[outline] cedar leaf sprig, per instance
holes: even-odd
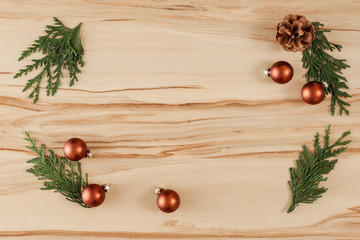
[[[349,89],[348,85],[346,84],[347,80],[342,74],[342,70],[351,67],[345,63],[346,59],[336,59],[326,52],[326,50],[334,51],[335,49],[341,51],[342,46],[334,43],[329,42],[324,33],[331,31],[326,29],[320,29],[320,25],[321,27],[325,26],[319,22],[311,22],[315,29],[315,38],[310,46],[302,52],[303,54],[302,60],[304,69],[309,69],[305,75],[306,81],[326,82],[327,86],[326,91],[326,95],[331,94],[331,101],[330,110],[332,115],[334,116],[336,104],[339,108],[339,114],[342,115],[343,111],[346,115],[350,115],[347,108],[350,104],[339,98],[349,98],[352,96],[340,89]]]
[[[325,132],[323,139],[323,146],[320,146],[319,133],[316,133],[314,139],[314,151],[312,152],[303,144],[303,151],[299,153],[299,157],[296,161],[296,168],[290,168],[290,180],[288,184],[291,190],[292,196],[292,202],[287,212],[288,213],[292,212],[301,203],[305,203],[309,204],[312,203],[322,196],[328,189],[318,185],[328,179],[322,175],[328,174],[334,167],[337,162],[337,159],[327,160],[331,158],[335,157],[346,150],[347,146],[352,140],[343,141],[344,138],[350,134],[350,131],[345,131],[336,142],[330,145],[330,129],[331,125],[329,125]]]
[[[32,168],[26,170],[31,173],[38,177],[38,180],[45,180],[44,185],[45,187],[41,188],[41,190],[54,190],[54,192],[58,192],[65,196],[67,200],[80,204],[83,208],[88,208],[82,200],[81,194],[82,190],[88,185],[88,176],[89,175],[85,174],[85,178],[82,177],[81,168],[81,164],[78,162],[75,163],[62,157],[58,157],[52,150],[48,150],[49,154],[50,155],[46,156],[45,145],[41,143],[41,147],[39,150],[36,146],[36,138],[31,138],[28,132],[25,132],[26,136],[25,140],[29,142],[32,146],[27,146],[27,148],[37,154],[38,156],[26,162],[34,164]]]
[[[84,65],[82,58],[84,51],[81,41],[80,32],[81,23],[72,29],[65,26],[61,21],[54,17],[55,26],[46,26],[45,35],[39,37],[31,47],[24,51],[22,53],[18,61],[22,60],[37,52],[41,52],[44,56],[39,59],[33,59],[32,64],[28,65],[23,69],[20,69],[18,73],[15,74],[14,78],[18,78],[23,75],[27,75],[30,71],[41,69],[39,73],[35,77],[28,80],[27,83],[23,89],[23,92],[32,87],[34,88],[28,97],[34,99],[32,103],[36,103],[39,98],[40,84],[43,77],[46,76],[47,80],[47,96],[54,96],[61,84],[60,80],[64,77],[62,70],[68,70],[70,81],[70,87],[74,85],[75,81],[78,81],[77,74],[81,72],[78,66],[79,64],[82,68]]]

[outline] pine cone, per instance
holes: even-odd
[[[314,31],[314,27],[308,19],[303,16],[299,15],[294,15],[290,14],[285,16],[284,20],[280,22],[277,26],[276,40],[281,44],[286,51],[291,51],[293,52],[302,51],[309,47],[311,43],[315,37]]]

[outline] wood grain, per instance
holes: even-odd
[[[212,239],[360,239],[360,165],[358,156],[360,152],[360,83],[358,79],[358,67],[360,63],[360,1],[291,1],[279,0],[275,1],[155,0],[90,0],[38,1],[2,0],[0,4],[0,114],[0,237],[7,239]],[[313,21],[320,21],[333,31],[327,37],[343,46],[343,52],[333,54],[346,60],[353,67],[343,73],[349,79],[351,115],[330,117],[328,110],[329,99],[316,106],[307,105],[301,100],[300,90],[304,83],[301,53],[284,52],[274,39],[274,26],[288,13],[303,14]],[[70,89],[65,79],[55,97],[45,97],[46,90],[42,88],[39,102],[34,106],[22,91],[26,78],[13,80],[13,74],[28,62],[16,62],[21,52],[43,33],[44,26],[51,23],[53,15],[71,27],[83,21],[82,34],[86,63],[78,82]],[[63,199],[59,194],[39,190],[42,183],[24,171],[29,167],[25,161],[33,156],[25,147],[24,131],[28,131],[61,156],[63,143],[74,136],[84,139],[96,157],[82,162],[84,171],[88,172],[90,183],[113,183],[104,203],[100,208],[84,209]],[[287,185],[289,177],[288,169],[293,165],[302,144],[311,145],[314,133],[323,131],[328,124],[332,124],[333,139],[350,128],[352,142],[325,184],[329,189],[323,197],[312,205],[301,205],[291,214],[285,214],[291,195]],[[158,184],[174,189],[180,194],[182,202],[178,211],[172,214],[164,214],[156,208],[154,190]],[[287,85],[279,85],[261,76],[261,70],[280,60],[286,60],[294,66],[295,78]]]

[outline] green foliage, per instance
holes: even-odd
[[[347,98],[351,97],[350,95],[341,89],[349,89],[346,83],[347,79],[342,74],[342,70],[351,67],[345,63],[346,59],[337,59],[328,54],[326,50],[334,51],[335,49],[341,51],[342,46],[328,41],[324,34],[326,32],[330,32],[330,30],[320,29],[320,26],[325,26],[318,22],[312,22],[315,29],[315,38],[310,46],[303,51],[303,58],[302,56],[303,67],[309,71],[305,75],[307,81],[326,82],[328,86],[326,89],[326,94],[332,94],[330,109],[332,115],[334,115],[336,105],[339,105],[339,114],[342,115],[343,111],[346,115],[350,115],[346,107],[350,106],[350,104],[339,98]]]
[[[337,159],[328,160],[328,158],[335,157],[346,150],[347,146],[344,146],[351,142],[352,140],[342,141],[345,137],[349,135],[351,131],[344,132],[338,140],[334,144],[330,145],[330,124],[325,132],[323,147],[320,146],[319,133],[315,133],[314,144],[314,152],[310,152],[308,148],[303,144],[303,151],[299,153],[299,157],[296,161],[296,168],[290,168],[290,180],[288,183],[292,193],[292,202],[287,212],[290,213],[301,203],[312,203],[322,196],[327,190],[327,188],[319,187],[320,183],[328,179],[322,175],[328,174],[334,167],[337,162]]]
[[[36,146],[36,138],[31,138],[29,133],[25,132],[26,136],[25,140],[29,142],[32,146],[27,146],[28,149],[36,153],[38,156],[26,162],[34,164],[35,165],[31,168],[26,171],[31,173],[38,177],[39,180],[45,180],[44,185],[45,187],[41,188],[41,190],[53,190],[60,193],[65,196],[67,200],[80,204],[83,207],[87,208],[89,207],[83,203],[81,195],[82,189],[88,185],[88,176],[89,175],[85,174],[85,180],[82,176],[81,169],[81,164],[78,162],[73,162],[65,158],[59,157],[52,151],[48,150],[50,156],[45,156],[45,145],[41,143],[41,147],[39,150]]]
[[[14,78],[18,78],[34,70],[43,69],[33,78],[28,80],[23,90],[23,92],[32,87],[34,87],[28,98],[34,98],[33,103],[36,103],[39,98],[40,86],[41,81],[44,75],[47,77],[47,96],[55,94],[61,84],[60,81],[64,76],[62,70],[67,70],[70,78],[70,87],[73,86],[75,81],[78,81],[77,74],[81,72],[78,67],[79,64],[82,68],[84,65],[82,58],[84,51],[81,43],[80,32],[81,23],[73,29],[66,27],[61,21],[54,17],[55,25],[53,26],[46,26],[47,30],[45,30],[46,35],[39,37],[31,47],[21,53],[21,57],[17,60],[20,61],[28,57],[35,52],[40,52],[45,56],[40,59],[33,59],[31,64],[20,70],[15,74]]]

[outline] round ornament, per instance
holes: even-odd
[[[178,194],[174,191],[169,189],[164,190],[163,188],[158,188],[156,191],[157,196],[158,194],[157,201],[157,205],[161,211],[166,212],[164,213],[169,213],[173,212],[177,210],[180,204],[180,198]]]
[[[91,154],[89,150],[87,150],[87,147],[84,141],[78,138],[70,138],[64,145],[64,153],[67,159],[74,161],[78,161],[85,157],[91,157]]]
[[[287,62],[285,61],[279,61],[275,63],[264,73],[267,75],[267,76],[273,78],[271,79],[277,83],[282,84],[288,83],[292,78],[294,73],[292,66]]]
[[[82,199],[85,204],[89,207],[96,207],[100,205],[104,202],[105,198],[105,192],[107,192],[109,188],[107,185],[103,185],[101,186],[97,184],[90,184],[84,188],[82,192]]]
[[[323,101],[325,97],[325,88],[323,84],[318,82],[312,81],[311,82],[307,82],[303,87],[301,91],[301,95],[303,100],[307,103],[313,105],[317,104]]]

